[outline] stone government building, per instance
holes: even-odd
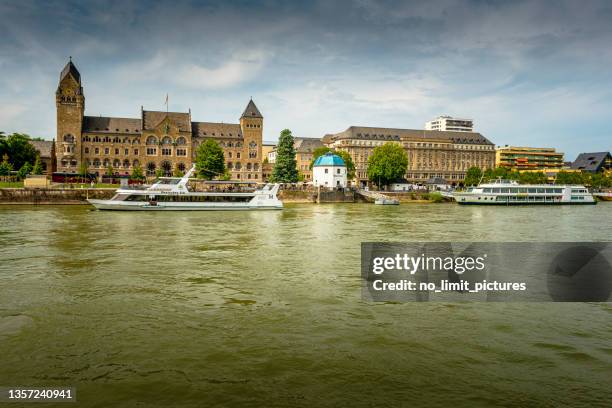
[[[177,170],[184,172],[192,166],[198,146],[207,139],[215,139],[223,148],[227,167],[232,179],[261,181],[263,116],[251,99],[240,118],[239,124],[192,122],[191,112],[172,112],[141,110],[139,118],[98,117],[85,115],[85,98],[80,74],[71,59],[61,72],[56,95],[57,125],[56,159],[58,172],[77,173],[82,163],[86,163],[89,172],[100,176],[106,173],[107,167],[112,166],[116,175],[128,175],[135,166],[140,166],[147,175],[154,175],[159,168],[167,175],[171,175]]]
[[[351,156],[355,165],[356,179],[358,185],[363,186],[367,185],[367,162],[375,147],[391,142],[402,145],[408,156],[408,166],[406,178],[411,183],[422,183],[433,177],[442,177],[450,184],[456,185],[463,181],[469,167],[476,166],[483,169],[495,168],[495,145],[482,135],[476,132],[454,131],[421,130],[351,126],[343,132],[325,135],[322,140],[325,145],[334,149],[347,151]]]

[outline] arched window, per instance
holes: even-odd
[[[227,143],[227,147],[231,148],[232,146],[233,148],[233,145],[231,141]]]
[[[257,144],[253,141],[252,141],[249,143],[249,147],[252,148],[258,147],[257,146]]]
[[[184,163],[178,163],[177,167],[179,171],[184,173],[186,168]]]
[[[127,159],[126,158],[123,162],[123,168],[125,168],[126,169],[130,167],[130,161]]]
[[[235,145],[235,147],[240,148],[238,147],[242,147],[242,142],[236,142]]]
[[[246,168],[249,172],[252,168],[252,164],[251,163],[247,163]]]
[[[135,138],[132,142],[133,146],[134,145],[140,144],[140,140],[139,138]]]
[[[105,136],[103,140],[105,143],[109,143],[111,142],[111,138],[107,136],[106,137]]]
[[[118,137],[114,137],[113,139],[113,143],[121,143],[121,139]]]
[[[69,143],[74,143],[75,139],[73,135],[69,134],[65,134],[63,138],[64,142]]]
[[[104,167],[108,167],[110,165],[110,161],[107,157],[106,159],[104,159],[103,165]]]
[[[115,168],[119,168],[121,165],[121,163],[119,159],[115,159],[113,162],[113,167]]]
[[[162,144],[165,145],[171,145],[172,143],[172,138],[168,137],[170,136],[166,136],[162,138]]]
[[[130,144],[130,139],[127,137],[126,136],[123,140],[123,143]]]
[[[135,159],[132,164],[133,167],[138,167],[139,165],[139,160]]]
[[[89,142],[90,141],[90,137],[86,135],[86,136],[83,137],[83,141]]]
[[[241,163],[239,162],[238,161],[235,165],[235,169],[237,170],[241,170]]]
[[[179,137],[178,139],[177,137],[176,144],[179,145],[185,145],[186,143],[186,139],[183,137]]]
[[[155,175],[156,168],[156,164],[154,162],[150,162],[148,163],[147,164],[147,175],[151,176],[154,175]]]
[[[100,167],[101,163],[99,158],[95,158],[93,161],[93,167],[98,168]]]
[[[146,140],[146,144],[149,145],[157,145],[157,138],[154,136],[149,136]]]
[[[228,162],[227,165],[228,170],[232,170],[233,168],[233,164],[232,162]]]
[[[259,164],[257,163],[256,162],[253,166],[253,170],[256,171],[260,170],[259,169]]]
[[[101,138],[99,136],[95,136],[93,139],[93,142],[101,142]]]
[[[165,176],[171,176],[172,174],[172,166],[170,162],[168,161],[164,161],[163,163],[162,161],[161,167],[163,171]]]

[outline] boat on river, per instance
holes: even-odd
[[[491,183],[480,184],[476,187],[471,187],[464,191],[460,191],[453,192],[453,197],[458,204],[501,205],[533,205],[572,204],[596,204],[596,201],[587,188],[581,185],[571,185],[525,184],[519,185],[516,181],[504,180],[501,179]]]
[[[98,199],[88,199],[87,201],[99,210],[148,211],[178,211],[227,210],[275,210],[283,208],[283,203],[276,197],[279,189],[279,184],[267,184],[261,188],[254,189],[250,191],[231,190],[198,192],[190,190],[188,185],[189,179],[195,170],[195,165],[182,177],[166,177],[160,178],[153,184],[146,188],[119,188],[111,199],[104,200]],[[242,184],[239,182],[221,182],[225,185]]]

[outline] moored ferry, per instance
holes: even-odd
[[[201,192],[189,191],[188,182],[196,167],[192,167],[186,175],[180,178],[167,177],[161,178],[151,186],[144,189],[122,188],[118,189],[113,197],[107,200],[91,199],[86,200],[99,210],[154,211],[160,211],[181,210],[185,211],[208,210],[257,210],[282,209],[284,204],[276,197],[279,189],[279,184],[267,184],[262,188],[251,191],[213,191]],[[227,185],[240,183],[222,182]]]
[[[506,205],[523,205],[538,204],[542,205],[551,204],[596,204],[596,200],[586,187],[579,185],[549,185],[545,184],[539,185],[519,185],[516,181],[502,180],[496,180],[495,182],[480,184],[476,187],[471,187],[464,191],[453,193],[453,197],[458,204]]]

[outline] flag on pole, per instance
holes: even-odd
[[[165,104],[168,109],[168,94],[166,94],[165,103]]]

